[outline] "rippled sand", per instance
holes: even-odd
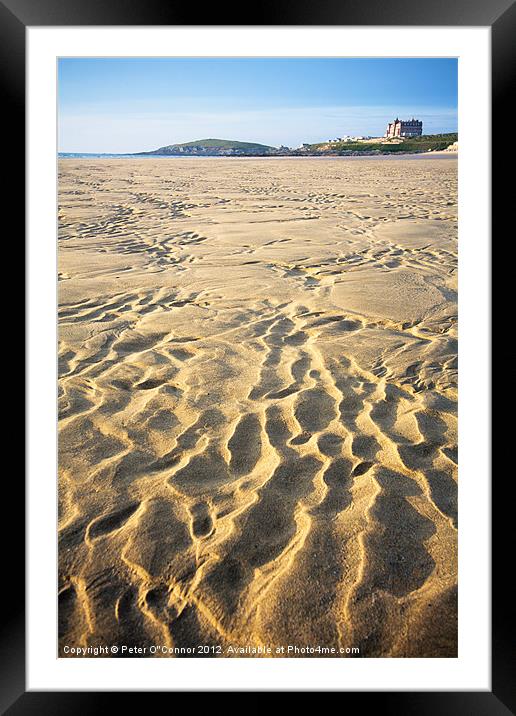
[[[59,608],[61,647],[110,644],[220,647],[223,656],[229,646],[315,646],[360,649],[360,656],[456,656],[457,506],[456,479],[457,159],[394,159],[390,160],[244,159],[61,160],[59,194]]]

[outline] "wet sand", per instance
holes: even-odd
[[[457,651],[456,585],[457,581],[457,160],[453,157],[438,160],[204,159],[59,160],[59,615],[61,647],[119,644],[187,648],[205,645],[226,657],[228,646],[305,646],[334,648],[336,655],[370,657],[453,657]]]

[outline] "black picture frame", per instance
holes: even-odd
[[[238,22],[225,20],[235,15],[217,3],[202,7],[203,25],[245,25],[478,26],[490,26],[492,41],[492,126],[510,114],[510,105],[515,86],[514,53],[516,33],[516,4],[511,0],[432,0],[416,3],[411,0],[321,0],[316,3],[300,0],[295,4],[286,0],[270,0],[238,14]],[[35,26],[198,25],[199,11],[190,4],[180,5],[160,0],[0,0],[0,51],[4,133],[4,164],[13,180],[5,185],[5,206],[19,217],[25,216],[23,148],[25,144],[25,40],[27,27]],[[458,714],[499,716],[516,712],[514,641],[513,596],[510,588],[511,556],[506,550],[511,541],[508,527],[512,521],[513,503],[505,497],[507,471],[503,471],[500,483],[493,480],[492,499],[493,512],[492,527],[492,692],[364,692],[356,699],[356,692],[346,693],[346,708],[379,708],[383,714],[445,715]],[[109,708],[121,709],[120,694],[91,692],[25,692],[25,615],[23,592],[25,577],[23,540],[20,534],[17,541],[5,542],[3,573],[9,575],[9,583],[16,586],[4,610],[0,630],[0,710],[10,714],[41,714],[101,713]],[[505,180],[502,168],[508,149],[503,136],[492,133],[492,233],[500,234],[504,214],[511,205],[512,183]],[[5,473],[9,510],[24,511],[24,487],[21,476],[10,470]],[[140,693],[126,693],[134,709],[136,700],[148,697]],[[153,693],[169,700],[161,708],[171,709],[170,695]],[[484,139],[490,142],[487,128]]]

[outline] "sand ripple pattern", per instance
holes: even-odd
[[[457,578],[457,248],[456,159],[378,160],[61,160],[59,192],[59,645],[208,646],[290,645],[359,648],[361,657],[453,657],[457,650],[456,582]]]

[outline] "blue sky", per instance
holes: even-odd
[[[62,58],[58,65],[59,152],[132,152],[150,150],[164,145],[211,137],[292,146],[350,134],[383,135],[387,122],[396,117],[422,119],[424,133],[457,131],[457,59],[329,58]]]

